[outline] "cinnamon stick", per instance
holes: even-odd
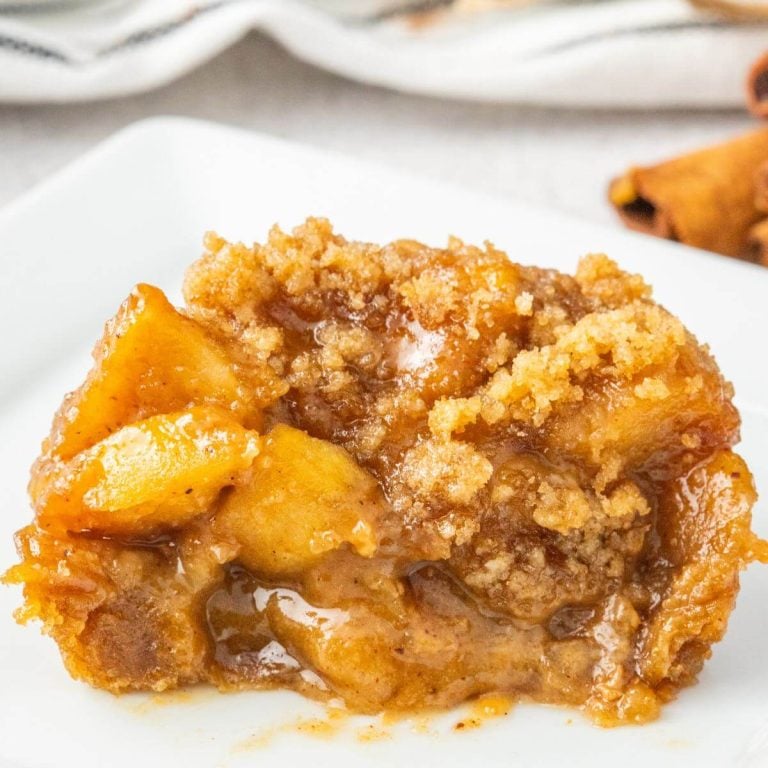
[[[753,2],[746,0],[689,0],[693,6],[730,20],[741,21],[765,20],[768,16],[768,9],[764,3],[757,0]]]
[[[758,210],[768,215],[768,162],[759,165],[754,178],[755,198],[755,205]]]
[[[755,176],[761,165],[768,162],[768,127],[712,147],[704,149],[652,166],[631,168],[610,184],[609,198],[623,221],[630,228],[726,255],[741,258],[750,258],[750,228],[766,215],[757,210],[755,199]]]
[[[768,217],[759,222],[751,228],[749,236],[749,246],[751,259],[764,266],[768,267]]]
[[[759,57],[752,65],[747,76],[747,102],[749,110],[757,117],[768,118],[768,51]]]

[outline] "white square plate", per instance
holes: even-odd
[[[442,245],[450,232],[475,243],[489,238],[516,260],[573,271],[578,256],[591,250],[607,251],[628,269],[642,272],[656,288],[656,296],[712,347],[723,370],[735,383],[744,422],[741,450],[755,472],[759,488],[768,489],[768,343],[768,271],[633,234],[599,228],[507,200],[493,199],[279,141],[213,125],[177,119],[161,119],[135,125],[109,141],[0,215],[0,326],[3,330],[0,383],[0,570],[16,560],[10,535],[31,519],[25,489],[28,470],[63,393],[78,384],[88,366],[88,352],[103,323],[137,281],[155,282],[177,299],[183,269],[199,254],[201,235],[207,228],[244,241],[260,240],[275,221],[289,228],[310,214],[327,215],[346,237],[380,241],[407,236]],[[374,719],[345,719],[331,738],[317,739],[296,726],[296,717],[322,717],[322,708],[286,691],[220,695],[207,689],[184,696],[110,696],[68,678],[53,642],[31,627],[17,627],[9,615],[20,599],[17,589],[0,588],[0,765],[24,766],[197,766],[294,765],[302,758],[317,768],[328,765],[513,766],[668,766],[684,761],[704,766],[768,766],[768,568],[753,567],[743,578],[743,589],[728,634],[694,688],[684,691],[653,725],[605,730],[592,726],[575,711],[520,704],[509,715],[472,730],[453,731],[462,710],[431,718],[427,726],[409,720],[385,727],[380,739],[360,738]],[[768,508],[762,500],[755,510],[756,529],[768,534]]]

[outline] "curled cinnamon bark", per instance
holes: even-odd
[[[750,68],[747,79],[747,102],[749,110],[756,116],[763,118],[768,118],[768,51],[757,59]]]
[[[765,218],[751,228],[749,238],[749,246],[751,259],[764,266],[768,267],[768,218]]]
[[[755,204],[755,176],[758,168],[768,161],[768,127],[724,143],[652,166],[630,168],[625,174],[612,182],[609,189],[609,198],[624,223],[632,229],[737,258],[750,258],[749,235],[751,227],[764,217]]]
[[[736,20],[763,20],[768,18],[768,8],[763,2],[751,2],[748,0],[690,0],[691,4],[696,7],[729,19]]]
[[[768,162],[759,165],[754,179],[755,193],[755,205],[758,210],[768,215]]]

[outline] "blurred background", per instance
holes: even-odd
[[[571,213],[596,222],[620,226],[604,195],[609,180],[633,163],[646,163],[725,139],[760,124],[745,109],[745,78],[751,62],[768,47],[768,4],[702,0],[586,0],[566,2],[511,0],[400,0],[235,0],[196,4],[178,0],[81,2],[0,3],[0,205],[5,204],[110,134],[136,120],[166,114],[190,116],[256,130]]]

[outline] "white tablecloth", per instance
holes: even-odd
[[[255,34],[190,75],[159,91],[121,100],[91,104],[58,106],[0,106],[0,205],[7,202],[121,127],[151,115],[174,114],[205,118],[281,136],[494,192],[581,215],[591,220],[617,226],[603,194],[609,178],[629,164],[646,162],[729,137],[756,124],[744,112],[614,112],[554,110],[471,104],[408,96],[343,80],[295,60],[269,40]]]

